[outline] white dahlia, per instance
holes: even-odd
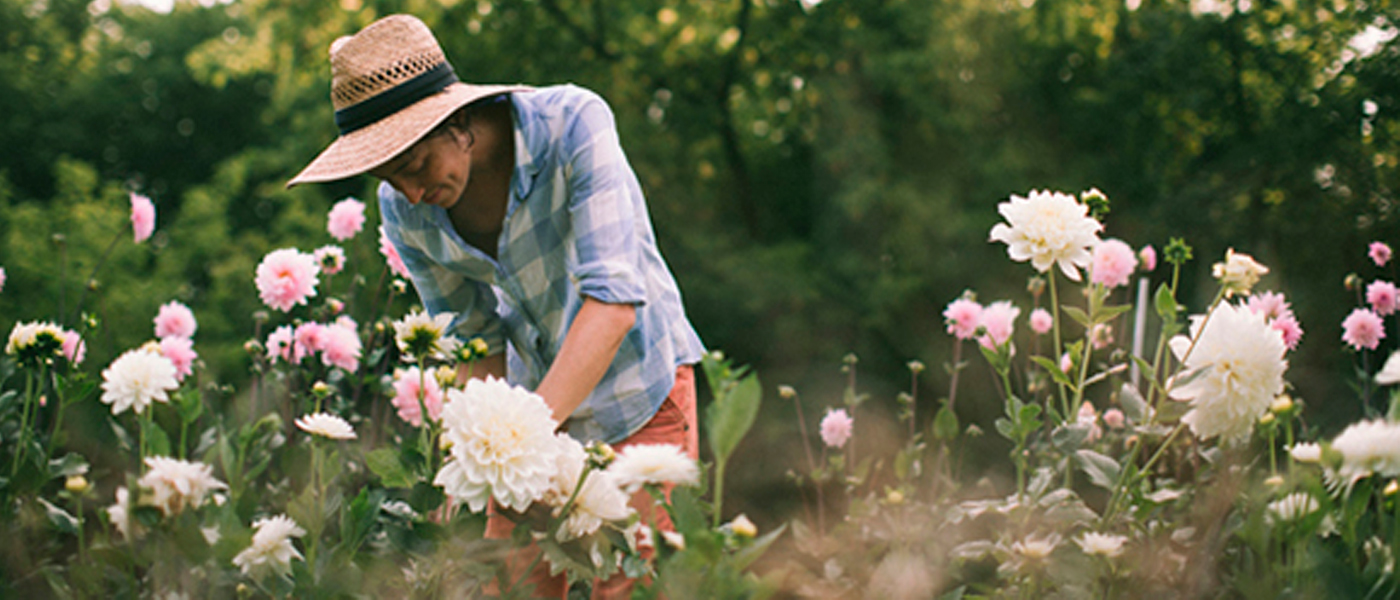
[[[290,563],[293,558],[304,559],[299,551],[293,546],[291,538],[305,536],[305,531],[292,519],[284,515],[279,515],[269,518],[259,519],[252,524],[256,530],[252,538],[251,545],[233,558],[232,562],[241,569],[243,574],[259,577],[270,572],[286,574],[290,571]]]
[[[1296,492],[1269,504],[1268,508],[1270,520],[1288,522],[1298,521],[1317,511],[1320,507],[1316,499],[1306,492]]]
[[[627,520],[633,512],[628,504],[629,496],[623,492],[615,478],[608,471],[596,470],[590,471],[580,487],[579,481],[587,462],[587,453],[580,443],[564,434],[557,434],[556,439],[556,471],[549,489],[543,497],[544,501],[554,508],[554,516],[559,517],[572,496],[574,503],[556,535],[558,541],[565,542],[592,534],[598,530],[604,522],[615,522]]]
[[[138,480],[139,486],[152,491],[152,504],[161,510],[167,516],[180,513],[184,508],[197,508],[204,504],[210,493],[216,489],[227,489],[227,485],[213,477],[211,466],[202,463],[186,461],[168,457],[153,456],[145,459],[148,472]]]
[[[1073,196],[1059,192],[1032,191],[1028,197],[1012,195],[1010,201],[998,205],[998,210],[1007,222],[995,224],[990,233],[990,240],[1007,243],[1009,256],[1017,262],[1029,260],[1039,272],[1046,272],[1056,263],[1070,280],[1079,281],[1081,277],[1077,267],[1087,268],[1092,262],[1091,248],[1099,241],[1097,235],[1103,225],[1088,215],[1088,206],[1079,202]]]
[[[335,415],[323,412],[303,416],[294,422],[297,427],[311,434],[337,440],[348,440],[356,438],[356,434],[352,426],[343,419]]]
[[[1125,536],[1087,532],[1073,541],[1080,546],[1084,553],[1090,555],[1099,555],[1109,558],[1117,557],[1123,552],[1123,546],[1127,540]]]
[[[1331,442],[1331,447],[1342,454],[1343,460],[1338,474],[1345,479],[1356,479],[1374,473],[1387,477],[1400,476],[1400,425],[1383,420],[1372,420],[1355,423],[1349,426]]]
[[[1192,316],[1191,337],[1197,341],[1193,349],[1189,339],[1179,335],[1170,342],[1177,359],[1184,363],[1181,385],[1171,385],[1170,397],[1177,400],[1190,401],[1192,408],[1182,419],[1198,438],[1205,439],[1220,436],[1225,442],[1234,443],[1246,440],[1254,425],[1284,388],[1283,376],[1288,362],[1283,358],[1287,348],[1279,332],[1269,327],[1263,315],[1229,303],[1222,303],[1207,317]]]
[[[1269,269],[1256,261],[1250,255],[1236,252],[1232,249],[1227,249],[1226,260],[1221,263],[1214,263],[1212,271],[1213,277],[1219,280],[1227,296],[1237,295],[1249,295],[1252,288]]]
[[[640,489],[643,485],[671,483],[692,486],[698,484],[699,468],[695,461],[685,454],[680,447],[672,444],[639,444],[624,448],[619,452],[616,460],[608,467],[608,471],[617,479],[619,485],[630,493]]]
[[[168,402],[168,392],[178,388],[177,370],[173,362],[153,349],[143,347],[128,351],[112,362],[102,374],[103,378],[101,402],[112,405],[113,415],[119,414],[130,408],[140,415],[151,402]]]
[[[550,489],[559,446],[553,437],[557,422],[553,420],[550,409],[540,396],[492,377],[470,380],[464,390],[450,389],[441,415],[444,428],[443,441],[450,449],[450,458],[434,479],[434,484],[443,487],[447,494],[467,504],[474,513],[485,509],[488,498],[494,497],[501,505],[521,512]]]

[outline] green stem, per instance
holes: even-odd
[[[725,470],[727,463],[727,457],[717,457],[714,490],[714,501],[713,526],[718,527],[721,523],[724,488],[724,480]]]
[[[45,455],[44,464],[47,465],[49,460],[52,456],[52,448],[57,445],[61,429],[66,403],[61,387],[55,378],[53,382],[54,395],[57,405],[54,425],[48,443],[44,445]]]
[[[1052,361],[1059,362],[1063,352],[1061,328],[1061,315],[1056,282],[1057,278],[1053,268],[1048,273],[1048,280],[1053,316],[1052,322],[1053,326],[1054,353]],[[1063,383],[1057,383],[1062,410],[1068,411],[1068,393]],[[1061,417],[1068,420],[1068,413]]]
[[[36,404],[33,391],[35,377],[31,376],[26,378],[26,387],[23,406],[21,410],[20,441],[16,449],[9,477],[13,480],[17,473],[27,446],[27,433],[29,429],[29,417],[31,405]]]

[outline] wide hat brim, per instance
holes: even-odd
[[[406,150],[458,109],[478,100],[503,93],[530,90],[528,85],[473,85],[458,82],[367,126],[340,136],[299,173],[286,184],[289,188],[299,184],[340,180],[364,173],[386,162]]]

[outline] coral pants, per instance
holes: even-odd
[[[631,436],[612,447],[619,451],[631,445],[648,444],[670,444],[680,446],[691,458],[698,459],[698,435],[694,370],[689,364],[677,368],[674,387],[650,421]],[[544,598],[567,598],[568,587],[564,574],[550,578],[547,565],[541,560],[525,579],[525,583],[534,586],[533,596]],[[631,497],[630,504],[638,513],[643,523],[650,526],[656,531],[674,531],[674,526],[665,510],[653,511],[653,499],[643,489]],[[635,581],[619,574],[607,580],[594,580],[592,598],[602,600],[629,598]],[[519,580],[525,567],[531,563],[540,550],[532,545],[512,554],[507,560],[507,573],[510,581]],[[485,537],[493,539],[509,538],[514,524],[508,519],[490,510]],[[649,556],[652,550],[643,548],[643,556]],[[669,499],[670,485],[665,490]]]

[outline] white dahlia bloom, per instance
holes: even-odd
[[[1063,539],[1057,534],[1052,534],[1044,538],[1029,536],[1023,540],[1013,543],[1011,552],[1028,561],[1040,561],[1049,557]]]
[[[1084,553],[1090,555],[1099,555],[1109,558],[1113,558],[1122,554],[1123,546],[1128,539],[1124,536],[1087,532],[1073,541],[1080,546]]]
[[[140,415],[151,402],[168,402],[168,392],[178,388],[177,370],[173,362],[155,350],[143,347],[128,351],[112,362],[102,374],[103,378],[101,402],[112,405],[113,415],[119,414],[130,408]]]
[[[1349,426],[1332,441],[1331,447],[1342,454],[1343,460],[1338,474],[1344,479],[1353,480],[1375,473],[1388,477],[1400,476],[1400,425],[1383,420],[1372,420],[1355,423]]]
[[[356,434],[351,425],[343,419],[335,415],[323,412],[303,416],[294,422],[297,427],[311,434],[337,440],[348,440],[356,438]]]
[[[1320,445],[1316,443],[1298,443],[1289,448],[1290,455],[1295,461],[1303,463],[1319,463],[1322,459],[1322,450]]]
[[[1288,522],[1298,521],[1317,511],[1321,507],[1316,499],[1306,492],[1296,492],[1268,505],[1268,509],[1270,520]]]
[[[557,422],[553,420],[550,409],[540,396],[489,376],[486,380],[472,379],[463,390],[450,389],[441,415],[444,428],[443,441],[450,449],[450,457],[434,479],[434,484],[443,487],[447,494],[468,505],[473,512],[481,512],[492,496],[505,507],[521,512],[540,498],[551,487],[559,446],[553,437]]]
[[[1230,444],[1247,440],[1255,423],[1267,412],[1275,397],[1282,393],[1284,386],[1283,375],[1288,366],[1284,356],[1287,349],[1280,333],[1267,324],[1263,315],[1229,303],[1220,303],[1208,317],[1192,316],[1191,337],[1197,341],[1193,349],[1189,339],[1179,335],[1169,343],[1178,360],[1184,362],[1182,385],[1171,385],[1170,397],[1177,400],[1190,401],[1192,408],[1182,419],[1198,438],[1206,439],[1218,436]]]
[[[1059,192],[1032,191],[1028,197],[1012,195],[1010,201],[998,205],[998,210],[1007,222],[995,224],[990,233],[990,240],[1007,243],[1009,256],[1017,262],[1030,260],[1035,269],[1043,273],[1057,264],[1068,278],[1080,282],[1081,277],[1077,267],[1087,268],[1092,262],[1091,248],[1099,241],[1097,235],[1103,226],[1088,215],[1088,206],[1079,202],[1073,196]]]
[[[1394,351],[1389,356],[1380,370],[1374,377],[1374,381],[1379,385],[1392,385],[1400,382],[1400,351]]]
[[[1238,295],[1249,295],[1252,288],[1269,269],[1256,261],[1250,255],[1236,252],[1232,249],[1227,249],[1226,260],[1221,263],[1215,263],[1212,270],[1213,277],[1220,281],[1225,290],[1227,296]]]
[[[572,496],[574,503],[556,535],[558,541],[565,542],[592,534],[598,530],[604,522],[624,521],[634,513],[628,504],[629,496],[623,492],[615,478],[608,471],[596,470],[590,471],[580,487],[579,482],[587,462],[587,453],[580,443],[564,434],[558,434],[555,439],[556,445],[555,453],[557,470],[543,500],[552,507],[554,516],[559,517]]]
[[[619,485],[630,493],[637,491],[642,485],[672,483],[689,486],[697,485],[699,477],[699,468],[695,461],[685,454],[680,447],[672,444],[639,444],[624,448],[619,452],[616,460],[608,467],[608,471],[617,479]]]
[[[144,462],[149,470],[138,480],[139,486],[152,491],[152,504],[161,510],[166,516],[177,514],[186,507],[193,508],[203,505],[211,492],[216,489],[227,489],[227,485],[213,477],[211,466],[202,463],[186,461],[168,457],[146,457]]]
[[[293,546],[291,538],[305,536],[305,531],[292,519],[284,515],[279,515],[269,518],[259,519],[252,524],[256,530],[252,538],[251,545],[233,558],[232,562],[241,569],[243,574],[258,577],[273,572],[286,575],[290,570],[290,563],[293,558],[304,559],[299,551]]]
[[[424,311],[414,311],[392,324],[394,328],[398,346],[406,361],[430,357],[446,360],[461,345],[461,341],[447,333],[455,317],[455,313],[443,312],[431,317]]]
[[[115,490],[115,503],[106,508],[109,521],[117,530],[124,539],[131,539],[132,534],[131,507],[131,499],[127,487],[121,486]]]

